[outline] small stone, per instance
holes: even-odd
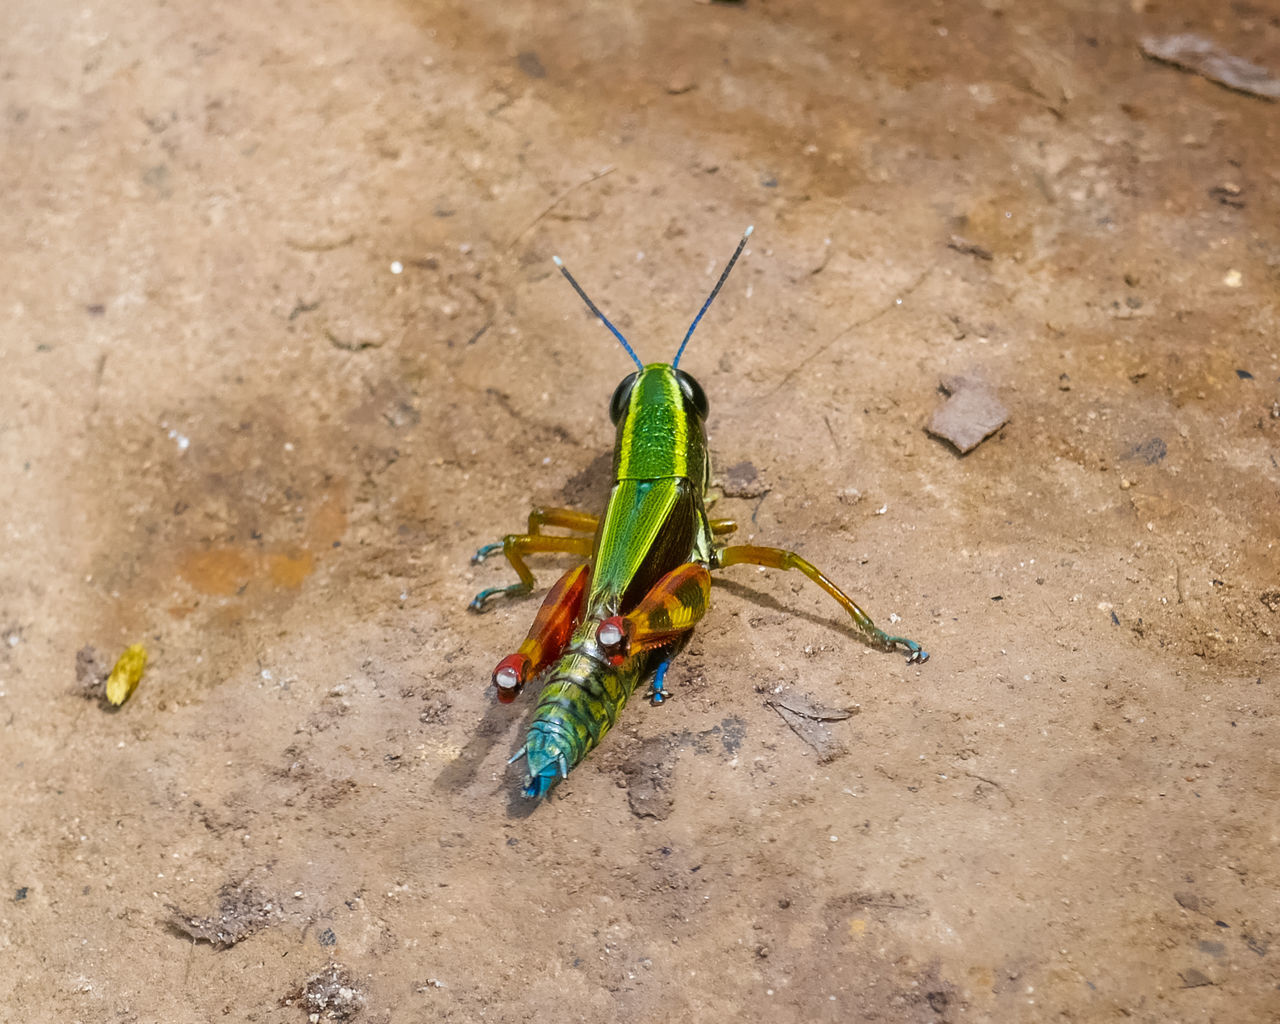
[[[676,71],[668,80],[665,87],[667,93],[671,95],[680,95],[694,90],[697,86],[690,70],[685,67]]]
[[[532,51],[522,51],[517,56],[517,66],[526,76],[537,79],[544,79],[547,75],[547,71],[536,53]]]
[[[970,255],[985,261],[992,261],[994,257],[992,251],[986,247],[962,236],[952,234],[947,243],[948,248],[952,249],[964,255]]]
[[[761,497],[769,493],[770,488],[760,477],[757,468],[749,461],[742,461],[728,468],[724,473],[722,484],[722,491],[726,497],[739,498],[752,498]]]
[[[993,388],[980,379],[952,375],[941,380],[941,388],[950,395],[949,399],[936,410],[926,427],[927,432],[948,442],[961,454],[966,454],[1002,427],[1008,420],[1008,410],[999,400]]]

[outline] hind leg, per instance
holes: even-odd
[[[583,603],[590,574],[588,564],[582,564],[568,571],[549,591],[525,639],[516,652],[504,658],[495,668],[492,677],[499,701],[506,703],[513,701],[527,681],[537,675],[560,656],[581,616]]]
[[[710,576],[708,569],[700,563],[690,562],[673,569],[658,580],[630,612],[605,619],[598,625],[596,640],[607,653],[631,657],[643,651],[665,646],[687,634],[705,614],[709,606]]]
[[[818,569],[805,559],[794,552],[776,548],[747,545],[726,547],[717,553],[717,567],[725,567],[735,564],[752,564],[773,568],[798,570],[824,590],[849,614],[856,628],[875,646],[891,651],[900,645],[906,649],[909,662],[923,663],[930,655],[917,643],[904,637],[892,636],[881,630],[861,608]]]

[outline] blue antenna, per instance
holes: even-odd
[[[677,366],[690,338],[704,315],[724,284],[728,276],[742,252],[754,228],[750,225],[746,230],[733,254],[713,289],[689,328],[671,364],[673,368]]]
[[[643,371],[644,366],[625,338],[604,315],[586,294],[564,265],[562,260],[557,256],[553,256],[553,261],[563,275],[589,308],[613,334],[636,364],[639,370]]]

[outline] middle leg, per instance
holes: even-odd
[[[543,536],[543,527],[548,526],[567,529],[574,533],[594,534],[598,526],[599,517],[593,514],[572,509],[555,507],[551,508],[535,507],[529,513],[527,536]],[[505,543],[505,539],[481,547],[472,557],[472,564],[478,564],[497,551],[503,550]]]
[[[501,545],[508,561],[519,575],[519,582],[505,587],[488,588],[477,594],[468,607],[475,612],[483,611],[487,602],[497,596],[518,596],[531,592],[537,581],[525,561],[525,556],[532,553],[554,552],[569,553],[589,559],[593,546],[593,537],[568,537],[542,534],[532,535],[507,535]]]

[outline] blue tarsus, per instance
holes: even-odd
[[[664,688],[663,682],[671,661],[670,657],[661,662],[655,673],[648,696],[651,703],[656,706],[664,703],[668,695]]]
[[[529,588],[521,581],[504,587],[494,587],[483,590],[474,597],[469,606],[472,611],[482,611],[486,603],[492,598],[500,594],[512,596],[528,592]],[[491,555],[504,550],[505,544],[504,540],[488,544],[477,550],[471,559],[472,564],[479,564]]]
[[[885,639],[890,645],[899,644],[905,647],[908,653],[908,663],[923,664],[929,659],[929,653],[916,642],[906,638],[886,635]]]
[[[530,592],[528,586],[522,582],[518,582],[509,586],[488,588],[478,593],[472,600],[469,606],[472,611],[482,611],[487,601],[499,594],[509,595],[513,596]]]

